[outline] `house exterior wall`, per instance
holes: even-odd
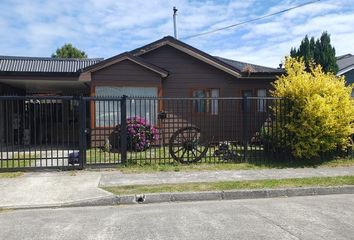
[[[163,87],[162,91],[164,97],[192,97],[193,90],[200,89],[219,89],[219,97],[241,97],[243,91],[251,91],[255,97],[258,89],[271,90],[271,83],[276,78],[270,79],[243,79],[237,78],[191,56],[170,46],[165,46],[140,56],[150,62],[169,71],[169,77],[163,80]],[[242,100],[224,100],[219,102],[219,112],[217,115],[203,114],[193,114],[192,101],[182,107],[183,112],[176,113],[176,106],[164,104],[163,109],[169,114],[165,122],[169,127],[169,131],[172,133],[182,126],[191,125],[196,126],[202,129],[208,129],[209,136],[207,136],[208,140],[217,142],[226,140],[240,142],[243,136],[243,119]],[[263,123],[266,117],[264,113],[257,113],[255,107],[255,101],[252,101],[252,116],[247,117],[258,120],[251,123],[251,130],[248,134],[251,138]]]
[[[345,77],[346,83],[349,84],[353,84],[354,82],[354,69],[350,71],[349,71],[342,75],[346,76]]]
[[[95,86],[141,86],[150,86],[161,87],[161,76],[135,63],[128,60],[124,60],[124,61],[117,63],[92,73],[91,81],[91,85],[93,88],[93,92]],[[94,92],[91,93],[94,95]]]
[[[161,96],[162,83],[160,75],[149,70],[135,63],[128,60],[124,60],[124,61],[117,63],[92,73],[91,88],[91,96],[95,96],[96,92],[95,88],[99,86],[122,87],[156,87],[158,90],[158,95]],[[101,127],[95,126],[95,102],[91,101],[90,104],[90,110],[91,114],[90,118],[91,138],[90,143],[92,147],[104,146],[103,145],[106,139],[110,137],[111,132],[114,130],[114,126]],[[115,104],[118,105],[119,103]]]
[[[140,56],[149,62],[166,70],[169,72],[169,76],[163,79],[158,75],[147,69],[127,60],[117,63],[93,73],[92,76],[92,90],[91,94],[94,95],[96,86],[133,86],[146,87],[154,86],[160,89],[160,96],[167,98],[175,98],[192,97],[193,90],[200,89],[219,89],[219,97],[241,97],[244,90],[252,91],[254,97],[258,89],[263,89],[270,90],[273,79],[243,79],[237,78],[170,46],[164,46]],[[208,129],[209,135],[207,140],[217,142],[226,140],[230,141],[241,142],[243,135],[243,120],[242,99],[233,101],[219,101],[219,112],[217,115],[203,114],[193,114],[193,101],[176,103],[172,101],[163,101],[159,102],[159,110],[163,110],[167,112],[167,118],[162,124],[169,129],[165,133],[167,140],[175,131],[184,126],[194,126],[204,129]],[[109,132],[114,129],[102,129],[96,128],[92,123],[95,117],[91,115],[92,142],[95,142],[95,146],[102,145]],[[264,113],[254,113],[253,119],[259,120],[252,123],[252,131],[248,134],[251,138],[256,130],[263,124],[266,117]],[[91,103],[91,112],[94,112],[93,105]],[[255,109],[255,103],[251,108]]]
[[[204,88],[216,88],[220,89],[220,97],[240,97],[243,90],[253,90],[255,95],[257,88],[270,89],[271,85],[269,84],[275,79],[239,79],[197,59],[189,55],[170,46],[164,46],[152,51],[139,56],[154,64],[169,71],[169,76],[163,80],[163,97],[191,97],[192,91],[193,89]]]

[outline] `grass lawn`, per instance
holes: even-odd
[[[139,163],[133,164],[121,165],[117,168],[124,173],[147,173],[160,172],[173,171],[177,172],[182,171],[207,171],[230,170],[242,170],[280,168],[304,168],[308,167],[312,168],[321,167],[341,167],[354,166],[354,158],[339,158],[334,160],[326,161],[305,161],[307,162],[299,161],[292,162],[284,161],[285,162],[277,161],[270,161],[268,160],[263,162],[259,160],[254,162],[251,161],[247,163],[206,163],[184,164],[180,164],[175,162],[166,164],[143,164]]]
[[[210,147],[205,157],[202,158],[198,163],[188,164],[181,164],[177,162],[170,156],[169,149],[166,147],[153,147],[141,152],[127,152],[127,164],[121,164],[121,154],[116,152],[105,152],[98,148],[89,149],[86,153],[87,161],[86,159],[87,165],[104,164],[116,164],[121,171],[125,173],[144,173],[166,171],[206,171],[229,170],[269,169],[270,168],[294,168],[317,167],[337,167],[354,166],[354,158],[338,158],[330,160],[290,161],[288,159],[280,160],[264,159],[264,154],[262,153],[262,149],[253,147],[248,150],[246,161],[243,157],[243,150],[238,146],[234,146],[234,150],[241,156],[233,161],[225,161],[214,155],[215,147]]]
[[[3,172],[5,173],[0,173],[0,178],[13,178],[21,176],[23,173],[21,172]]]
[[[302,187],[319,186],[323,187],[330,186],[354,185],[354,176],[342,176],[338,177],[322,177],[304,178],[282,179],[259,180],[245,181],[233,181],[211,182],[192,183],[174,184],[145,185],[124,186],[110,187],[103,187],[103,189],[118,195],[125,195],[149,193],[170,192],[181,192],[204,191],[220,191],[225,190],[248,189],[268,189],[281,188]]]
[[[15,152],[10,159],[6,160],[7,159],[0,160],[0,169],[5,169],[29,167],[34,166],[36,159],[40,158],[40,156],[39,154],[31,153],[26,152],[26,153],[21,152],[19,153]]]

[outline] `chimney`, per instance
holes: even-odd
[[[178,9],[175,7],[173,7],[173,13],[174,11],[173,16],[174,31],[174,38],[178,39],[176,38],[178,38],[177,33],[177,27],[176,18]]]

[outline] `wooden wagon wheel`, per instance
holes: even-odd
[[[200,161],[206,154],[208,150],[207,144],[202,141],[202,137],[201,130],[195,127],[185,127],[176,131],[171,137],[169,143],[169,151],[173,159],[182,163],[190,163]]]

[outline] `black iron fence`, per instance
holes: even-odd
[[[290,154],[278,151],[270,140],[278,133],[277,128],[281,128],[285,121],[285,116],[288,106],[286,100],[275,98],[159,98],[137,97],[133,98],[123,97],[46,97],[0,96],[0,169],[51,168],[82,168],[86,165],[115,165],[125,163],[142,163],[146,164],[179,162],[186,163],[196,162],[221,163],[260,162]],[[276,107],[279,111],[273,111]]]
[[[90,106],[90,120],[86,125],[90,136],[87,140],[85,154],[86,164],[94,165],[128,163],[165,163],[180,162],[184,163],[199,162],[217,163],[230,162],[260,162],[285,156],[289,152],[281,152],[273,146],[270,140],[276,138],[277,128],[281,128],[286,120],[274,114],[283,114],[287,109],[286,100],[274,98],[118,98],[84,98],[86,103]],[[273,111],[271,107],[281,108],[281,111]],[[280,119],[276,124],[275,119]]]
[[[69,163],[69,158],[79,150],[79,115],[78,108],[80,104],[79,100],[72,97],[46,97],[0,96],[0,169],[46,168],[73,168],[74,166]]]
[[[127,164],[180,163],[202,162],[207,163],[240,163],[244,162],[263,163],[276,160],[287,161],[292,160],[288,147],[292,137],[282,130],[288,120],[289,101],[277,98],[198,98],[94,97],[50,96],[0,96],[0,171],[43,168],[82,169],[85,165],[94,166]],[[332,157],[339,152],[323,153],[323,158]]]

